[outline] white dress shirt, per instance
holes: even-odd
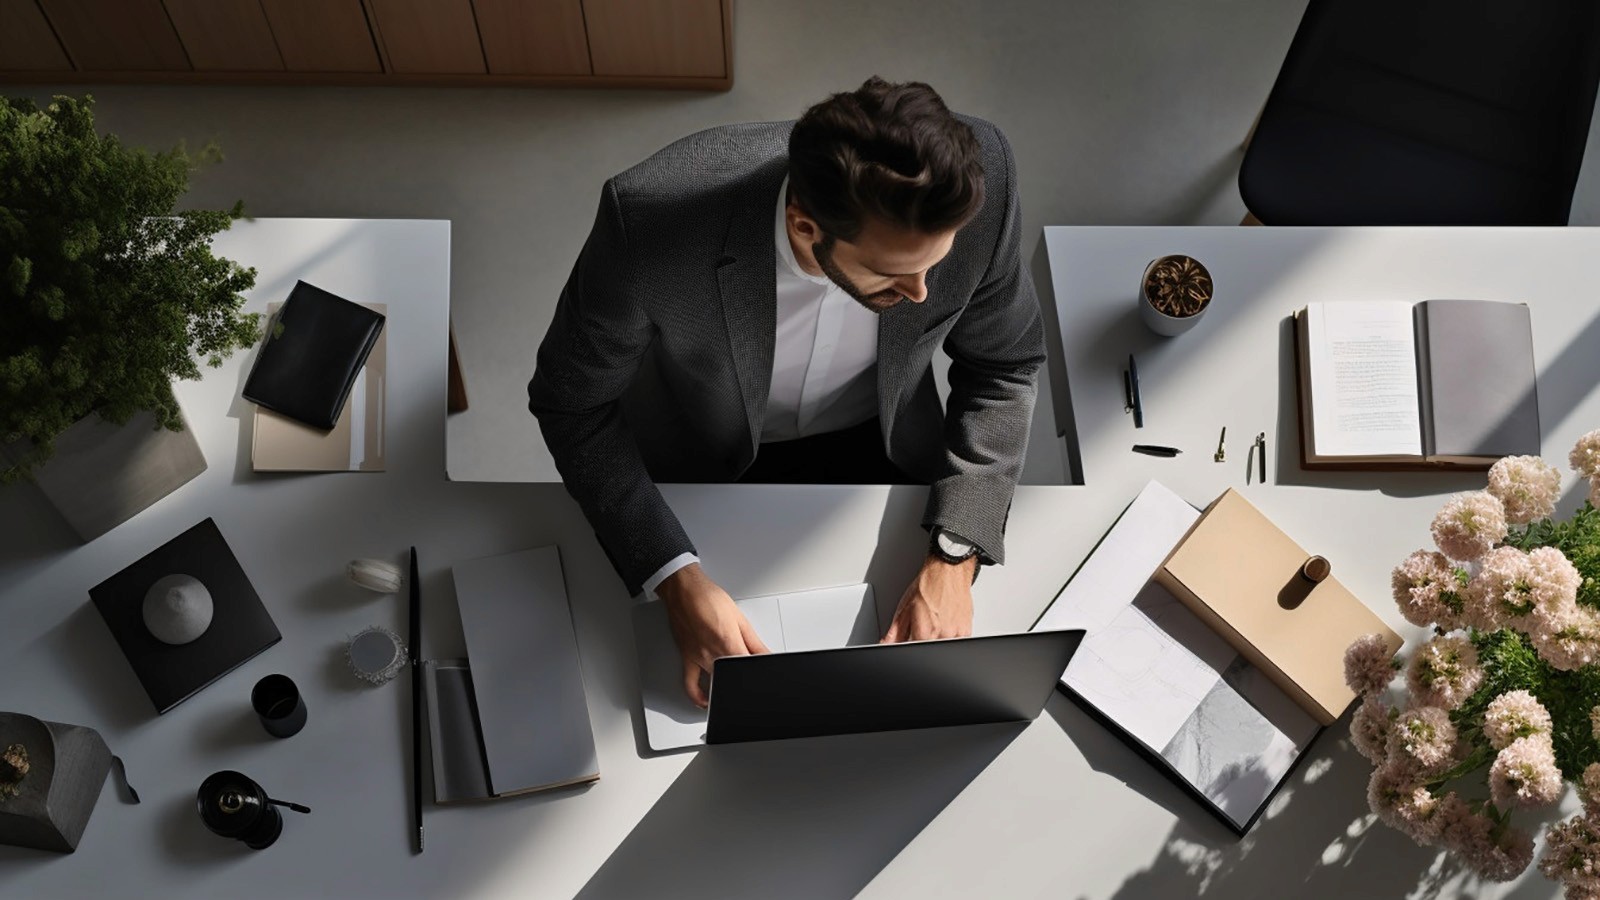
[[[785,441],[852,427],[877,416],[876,378],[878,317],[824,276],[806,274],[796,259],[786,228],[787,177],[776,196],[775,230],[776,274],[776,329],[771,384],[760,438],[762,443]],[[694,553],[684,553],[674,558],[643,583],[645,597],[653,597],[660,583],[678,570],[699,560]]]
[[[798,264],[787,231],[785,222],[787,179],[779,191],[775,220],[776,270],[776,328],[773,370],[761,437],[763,443],[789,440],[849,428],[877,416],[876,378],[878,315],[860,304],[824,275],[808,275]]]

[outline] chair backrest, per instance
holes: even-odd
[[[1550,194],[1542,208],[1564,225],[1583,155],[1600,76],[1600,4],[1592,0],[1537,0],[1514,4],[1499,0],[1311,0],[1267,103],[1251,151],[1274,152],[1272,130],[1285,120],[1302,131],[1346,127],[1363,135],[1347,145],[1352,148],[1383,141],[1404,142],[1409,149],[1391,158],[1418,162],[1429,153],[1450,154],[1515,175],[1521,191],[1533,182]],[[1351,165],[1379,165],[1388,157],[1380,153]],[[1441,215],[1451,221],[1462,212],[1457,206]]]

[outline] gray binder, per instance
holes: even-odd
[[[435,802],[448,803],[503,797],[595,781],[599,773],[577,646],[557,547],[553,546],[461,563],[452,568],[469,660],[429,660],[424,667],[424,694],[428,706]]]

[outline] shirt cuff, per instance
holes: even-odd
[[[652,600],[659,599],[655,592],[658,586],[669,577],[681,569],[691,564],[699,563],[699,557],[694,552],[685,552],[671,559],[643,583],[641,595],[643,599]]]

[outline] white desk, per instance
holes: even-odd
[[[248,465],[248,408],[237,395],[252,354],[241,354],[178,392],[212,467],[203,476],[96,542],[80,547],[31,487],[0,491],[0,708],[98,727],[127,763],[145,804],[125,806],[109,783],[75,856],[0,848],[0,897],[466,897],[837,897],[1175,897],[1260,897],[1402,896],[1433,858],[1364,817],[1365,764],[1332,728],[1253,833],[1241,843],[1061,696],[1026,730],[976,729],[712,748],[695,755],[640,756],[628,601],[581,515],[559,485],[450,484],[444,477],[444,370],[448,224],[285,220],[241,224],[217,241],[221,251],[261,270],[249,307],[260,311],[301,277],[351,297],[390,303],[389,472],[379,475],[253,476]],[[1384,585],[1394,560],[1422,542],[1438,493],[1470,485],[1454,476],[1417,482],[1357,475],[1304,478],[1284,460],[1280,318],[1315,294],[1334,262],[1367,260],[1367,288],[1423,297],[1463,288],[1396,265],[1397,252],[1440,232],[1288,232],[1266,229],[1068,229],[1049,232],[1075,411],[1082,434],[1086,487],[1020,489],[1010,522],[1007,566],[986,572],[976,588],[980,632],[1025,628],[1145,478],[1159,476],[1197,502],[1243,480],[1244,450],[1256,430],[1272,438],[1274,486],[1248,495],[1306,543],[1316,543],[1392,623]],[[344,583],[344,561],[419,548],[428,613],[426,655],[453,656],[462,650],[448,570],[453,561],[550,543],[561,544],[603,776],[592,789],[427,812],[427,853],[408,853],[407,685],[365,688],[342,670],[343,638],[372,623],[402,630],[404,603]],[[895,597],[921,558],[921,488],[668,487],[667,494],[714,575],[736,595],[866,580]],[[284,641],[163,717],[156,717],[86,595],[87,588],[205,516],[215,517],[284,633]],[[1534,312],[1549,456],[1600,418],[1600,355],[1563,353],[1568,344],[1594,348],[1599,330],[1575,292],[1541,282],[1548,252],[1565,262],[1600,248],[1592,231],[1449,233],[1503,280],[1482,296],[1529,296]],[[1180,250],[1205,259],[1225,294],[1197,331],[1167,344],[1138,330],[1124,285],[1150,256]],[[246,772],[278,797],[310,804],[312,816],[287,815],[283,839],[260,853],[205,833],[192,807],[203,776],[227,767]],[[307,698],[311,721],[303,733],[281,742],[262,734],[247,704],[250,685],[269,671],[294,676]],[[1190,450],[1172,462],[1127,454],[1137,434],[1121,415],[1120,358],[1132,347],[1139,355],[1149,426],[1136,437]],[[1211,463],[1220,411],[1227,410],[1231,461]],[[1191,375],[1223,380],[1227,403],[1191,386]],[[1557,896],[1536,883],[1518,897]]]

